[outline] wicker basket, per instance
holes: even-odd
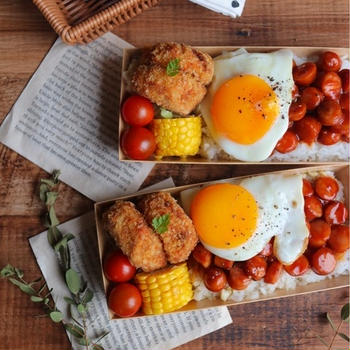
[[[38,7],[53,28],[62,39],[65,42],[69,44],[83,43],[87,43],[97,38],[110,30],[115,26],[124,23],[133,17],[141,13],[145,10],[157,4],[160,0],[33,0],[34,4]]]

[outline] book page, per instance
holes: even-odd
[[[67,46],[58,38],[16,102],[0,128],[0,141],[10,148],[49,172],[60,168],[62,181],[68,184],[95,201],[108,199],[123,194],[136,191],[152,169],[152,163],[122,162],[118,161],[118,113],[122,55],[122,49],[132,46],[113,34],[108,33],[88,45]]]
[[[122,350],[166,350],[180,345],[230,324],[232,320],[227,307],[219,307],[203,310],[183,312],[142,318],[109,320],[107,302],[103,287],[100,263],[98,253],[97,239],[93,211],[58,226],[63,233],[72,233],[76,238],[69,242],[72,267],[80,272],[94,293],[94,298],[89,304],[88,315],[90,334],[92,338],[100,336],[104,331],[110,331],[109,335],[102,339],[101,344],[105,349]],[[49,288],[53,288],[52,295],[59,310],[65,311],[64,296],[70,296],[62,277],[55,253],[47,241],[47,231],[42,233],[30,238],[30,244]],[[147,189],[159,189],[173,186],[172,180],[166,180]],[[74,350],[82,347],[77,344],[74,337],[67,333]]]

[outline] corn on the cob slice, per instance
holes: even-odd
[[[186,262],[181,264],[176,265],[150,273],[138,273],[135,277],[136,282],[141,292],[143,300],[142,308],[144,313],[148,315],[155,314],[161,314],[179,309],[188,303],[193,297],[192,285],[190,281],[190,278]]]
[[[198,153],[199,148],[201,141],[201,117],[192,116],[185,118],[163,119],[154,119],[152,123],[152,128],[156,142],[156,149],[155,154],[156,158],[160,159],[164,156],[180,156],[185,157],[189,155],[194,155]]]

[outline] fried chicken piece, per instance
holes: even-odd
[[[148,50],[141,56],[140,60],[131,77],[131,87],[137,93],[151,100],[151,101],[164,108],[185,116],[189,114],[201,101],[206,93],[206,87],[212,80],[214,69],[213,60],[209,55],[198,50],[182,44],[174,43],[161,43]],[[174,59],[179,59],[179,71],[176,75],[172,76],[167,75],[167,65]]]
[[[159,192],[146,195],[139,201],[138,206],[140,210],[143,214],[148,224],[151,225],[154,218],[167,214],[170,214],[170,219],[167,229],[167,231],[159,235],[162,241],[164,250],[166,254],[168,261],[173,264],[185,261],[195,247],[198,241],[198,237],[192,222],[190,218],[185,213],[182,208],[178,205],[176,201],[169,193],[163,192]]]
[[[125,255],[129,257],[130,261],[135,267],[140,268],[146,272],[154,271],[167,265],[167,262],[159,236],[148,226],[140,212],[136,209],[133,203],[126,201],[116,201],[103,215],[103,219],[104,227],[114,239]]]

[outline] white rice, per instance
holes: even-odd
[[[220,292],[216,293],[210,291],[206,288],[199,270],[193,269],[190,270],[191,277],[194,290],[194,300],[199,301],[204,299],[208,299],[212,300],[218,298],[224,301],[234,301],[239,302],[243,300],[252,300],[271,295],[277,290],[292,290],[299,286],[304,286],[310,283],[318,282],[327,279],[331,279],[343,275],[349,275],[350,267],[350,250],[348,250],[342,260],[337,261],[336,269],[331,274],[325,275],[318,275],[310,268],[304,275],[297,277],[293,277],[283,270],[279,280],[274,284],[265,283],[264,280],[256,281],[251,281],[247,288],[243,290],[234,290],[229,287],[225,288]],[[333,172],[329,171],[308,172],[304,177],[309,180],[313,180],[321,176],[328,176],[335,177]],[[338,179],[339,191],[335,199],[335,200],[344,201],[344,186]]]

